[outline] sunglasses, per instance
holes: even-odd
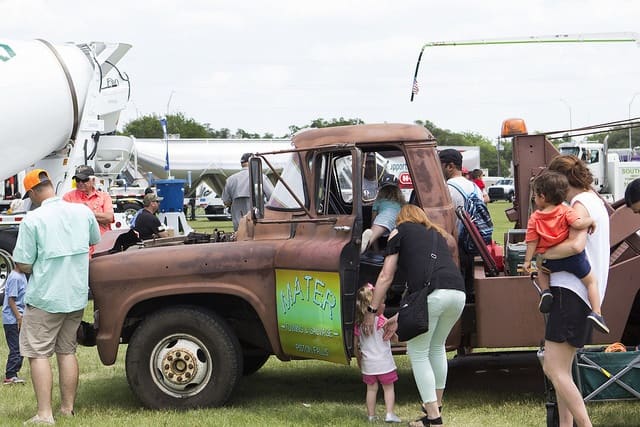
[[[76,182],[81,183],[87,183],[90,179],[91,178],[83,179],[75,178]]]

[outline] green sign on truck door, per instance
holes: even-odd
[[[278,324],[281,345],[286,354],[346,364],[347,360],[342,330],[342,311],[340,301],[340,278],[337,272],[308,271],[276,269],[276,293]]]

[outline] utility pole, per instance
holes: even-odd
[[[501,139],[499,136],[497,139],[496,149],[497,155],[497,176],[500,177],[501,175],[501,167],[500,163],[501,157],[500,158]]]
[[[632,131],[631,127],[629,127],[628,132],[628,138],[629,148],[630,152],[629,155],[631,157],[633,153],[632,140]],[[637,93],[634,93],[628,105],[628,116],[629,122],[631,119],[631,107],[636,97],[636,96],[640,94],[640,92],[635,92]]]

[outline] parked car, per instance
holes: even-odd
[[[513,178],[502,178],[493,185],[489,187],[487,191],[491,202],[498,200],[506,200],[513,203],[515,193],[514,180]]]
[[[220,196],[214,192],[207,188],[203,188],[199,193],[200,194],[196,199],[196,206],[204,209],[205,214],[210,221],[231,220],[230,210],[225,206]],[[189,199],[185,197],[184,202],[185,209],[188,205]]]

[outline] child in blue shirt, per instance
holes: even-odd
[[[391,232],[396,226],[396,218],[402,206],[406,203],[402,192],[394,180],[387,183],[384,183],[377,196],[372,206],[373,222],[371,228],[364,231],[362,236],[361,253],[364,253],[372,244],[375,248],[375,241],[386,232]]]
[[[25,294],[27,282],[25,274],[16,265],[9,275],[6,280],[5,293],[2,311],[2,319],[6,340],[9,350],[3,384],[7,385],[23,383],[25,381],[17,376],[22,366],[23,358],[20,354],[19,343],[19,332],[22,322],[22,315],[25,309]]]

